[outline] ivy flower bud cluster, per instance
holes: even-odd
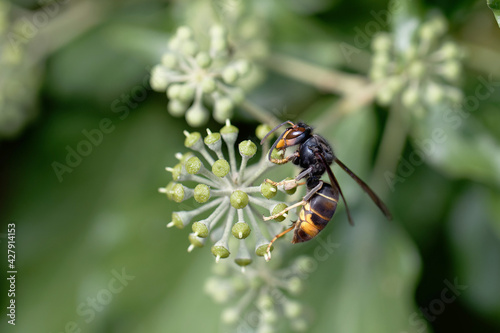
[[[428,107],[443,102],[458,102],[462,97],[462,91],[455,86],[459,83],[462,71],[461,59],[462,53],[457,44],[444,38],[447,31],[447,23],[445,18],[441,16],[434,16],[416,27],[407,37],[403,36],[393,35],[386,33],[379,34],[374,38],[372,46],[374,52],[370,74],[371,79],[381,85],[377,97],[378,101],[383,105],[387,105],[393,102],[398,97],[404,106],[413,110],[418,115]],[[402,40],[410,42],[405,44]]]
[[[251,63],[245,59],[235,59],[230,51],[226,29],[220,26],[213,26],[210,30],[207,50],[202,47],[203,43],[198,42],[195,38],[193,30],[186,26],[178,27],[176,34],[168,42],[169,50],[163,55],[161,63],[152,68],[150,84],[153,89],[160,92],[166,92],[169,99],[167,108],[171,115],[176,116],[185,115],[186,120],[191,127],[198,127],[204,125],[209,120],[209,112],[205,106],[204,100],[210,101],[213,106],[213,116],[216,121],[222,123],[227,119],[232,117],[235,106],[243,101],[244,93],[239,80],[248,75],[251,69]]]
[[[247,165],[257,152],[257,145],[249,140],[242,141],[235,147],[239,130],[227,120],[226,125],[217,132],[213,132],[208,129],[205,138],[198,132],[185,132],[185,146],[193,151],[185,154],[177,153],[179,163],[173,167],[166,168],[172,175],[172,181],[165,187],[159,189],[160,193],[165,193],[169,199],[186,206],[191,204],[191,210],[177,210],[172,213],[172,220],[166,227],[184,228],[189,225],[193,232],[188,236],[190,244],[188,251],[204,246],[209,237],[213,242],[211,250],[218,263],[221,258],[228,258],[231,254],[235,263],[243,268],[251,263],[255,256],[268,257],[267,249],[271,238],[281,230],[282,226],[278,223],[284,220],[286,216],[280,216],[273,221],[264,222],[262,218],[263,214],[275,214],[288,207],[285,203],[271,199],[280,191],[285,192],[282,187],[277,187],[261,180],[261,175],[275,165],[267,160],[267,154],[262,153],[259,162],[253,165]],[[256,135],[261,140],[270,129],[267,125],[262,125],[257,128]],[[269,149],[270,143],[266,141],[264,151]],[[227,146],[227,155],[223,150],[223,146]],[[238,164],[236,154],[240,155]],[[194,186],[188,187],[188,182]]]
[[[287,267],[281,269],[279,260],[267,264],[260,262],[248,268],[245,274],[238,274],[236,265],[230,263],[214,266],[214,274],[205,282],[205,292],[211,296],[215,302],[226,305],[221,315],[222,324],[227,327],[230,332],[275,332],[289,326],[287,331],[305,332],[310,326],[304,314],[308,312],[308,307],[301,302],[300,296],[304,288],[304,280],[308,275],[313,264],[310,257],[301,256],[297,258]]]

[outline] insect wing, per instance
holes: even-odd
[[[392,220],[392,215],[386,206],[383,202],[373,191],[367,184],[356,175],[344,164],[337,158],[335,156],[335,162],[352,178],[356,181],[365,192],[369,195],[372,200],[379,208],[389,220]],[[330,169],[329,175],[331,172],[333,176],[333,174]]]

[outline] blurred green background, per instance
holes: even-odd
[[[66,1],[40,2],[23,0],[1,2],[2,57],[0,70],[1,96],[0,246],[3,278],[7,270],[7,224],[16,223],[16,327],[9,325],[4,314],[0,321],[1,332],[223,332],[220,315],[224,305],[215,304],[204,292],[204,283],[211,274],[214,258],[207,247],[186,253],[188,231],[164,228],[177,206],[156,191],[172,178],[163,168],[177,164],[173,154],[186,151],[182,129],[189,129],[184,119],[169,116],[166,96],[149,89],[150,69],[159,62],[168,40],[180,24],[193,26],[244,1]],[[394,105],[387,107],[372,98],[366,103],[341,108],[347,88],[333,91],[299,76],[300,70],[277,65],[281,55],[355,78],[367,79],[373,52],[369,45],[375,33],[367,33],[367,42],[361,46],[358,32],[374,21],[373,13],[389,8],[387,1],[256,1],[247,15],[257,15],[265,21],[268,55],[258,61],[265,77],[246,98],[282,120],[306,120],[331,142],[341,160],[383,195],[395,218],[388,223],[350,178],[334,167],[357,224],[350,228],[342,207],[320,238],[340,245],[308,277],[300,300],[312,309],[308,315],[310,332],[415,332],[500,332],[500,29],[485,1],[400,1],[404,10],[380,30],[404,35],[412,20],[440,10],[449,27],[444,39],[453,40],[464,52],[458,85],[464,100],[477,94],[481,79],[490,81],[491,94],[478,100],[479,105],[462,117],[458,129],[436,116],[447,109],[440,103],[426,107],[425,114],[407,117],[406,128],[387,137]],[[258,119],[239,107],[232,122],[240,128],[239,139],[253,138]],[[436,128],[444,129],[448,140],[414,163],[415,153]],[[277,244],[287,250],[285,261],[304,253],[314,256],[318,241],[292,246],[286,238]],[[58,177],[53,162],[66,164],[69,152],[77,147],[90,151]],[[92,310],[88,300],[106,289],[106,303]],[[0,283],[3,314],[8,303],[6,278]],[[95,144],[81,148],[85,133],[95,133]],[[346,44],[356,48],[351,58],[344,54]],[[387,180],[387,171],[401,178],[394,184]],[[8,32],[15,28],[24,30],[24,39]],[[206,127],[217,130],[222,126],[211,119]],[[451,285],[460,285],[449,303]],[[122,280],[111,287],[108,283],[121,274]],[[413,109],[398,107],[405,112],[412,115]],[[362,100],[362,91],[351,91]],[[286,325],[278,325],[279,331],[287,331]],[[298,171],[288,167],[290,177]]]

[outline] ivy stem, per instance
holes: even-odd
[[[376,96],[378,89],[383,85],[370,83],[363,87],[359,87],[359,90],[343,97],[335,102],[324,112],[324,116],[319,119],[314,123],[313,126],[317,132],[323,132],[329,130],[333,124],[337,123],[342,117],[363,107],[372,103]]]
[[[405,146],[408,130],[408,124],[402,113],[403,109],[399,101],[391,107],[382,138],[379,151],[375,163],[373,174],[374,179],[372,183],[377,192],[382,199],[388,196],[388,190],[392,188],[392,184],[388,184],[394,176],[400,158],[403,152]]]
[[[32,55],[32,59],[37,59],[34,61],[41,61],[49,55],[73,40],[78,36],[84,33],[100,23],[104,20],[106,9],[92,1],[84,1],[66,6],[57,16],[51,19],[47,26],[41,29],[31,45],[30,51]],[[42,12],[42,8],[37,12],[32,13]]]
[[[246,99],[238,105],[246,111],[258,121],[264,124],[267,124],[273,128],[282,122],[275,116],[270,112],[255,104]]]
[[[264,62],[269,68],[277,72],[305,83],[310,84],[321,90],[343,95],[349,95],[354,93],[368,84],[368,80],[364,76],[348,73],[326,68],[295,58],[281,54],[271,54],[269,58]]]

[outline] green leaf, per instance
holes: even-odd
[[[492,10],[495,17],[500,28],[500,0],[487,0],[487,4],[491,10]]]
[[[427,162],[454,177],[471,179],[500,186],[500,145],[492,136],[465,111],[460,111],[442,107],[427,110],[426,116],[416,120],[411,134],[414,145]]]
[[[500,278],[500,237],[494,230],[491,222],[495,218],[488,206],[491,197],[486,189],[478,186],[468,188],[466,192],[457,200],[448,223],[448,231],[457,278],[468,288],[463,291],[463,299],[471,309],[500,324],[500,286],[498,282]]]
[[[399,226],[399,221],[388,222],[367,202],[367,208],[360,210],[354,210],[355,226],[351,227],[343,214],[335,216],[318,240],[312,240],[313,253],[318,261],[319,268],[312,277],[310,285],[319,287],[310,290],[320,294],[321,302],[316,301],[318,319],[314,332],[348,332],[353,333],[370,332],[375,333],[398,332],[421,332],[428,327],[420,311],[416,310],[413,297],[420,265],[420,258],[415,246],[408,236]],[[332,242],[337,246],[329,256],[324,255]]]

